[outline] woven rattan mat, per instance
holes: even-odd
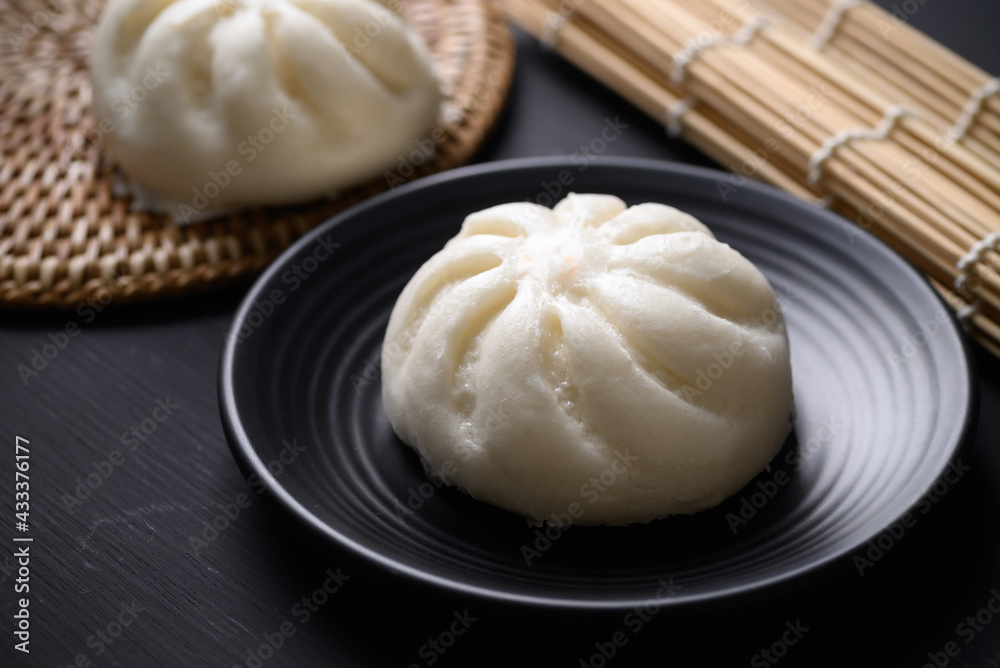
[[[104,0],[0,0],[0,306],[40,306],[69,309],[91,298],[112,299],[117,303],[184,295],[253,277],[302,233],[355,202],[400,183],[383,177],[334,199],[290,207],[272,207],[238,212],[222,218],[181,227],[163,215],[130,211],[130,200],[112,195],[114,167],[101,155],[98,126],[89,112],[90,88],[87,59],[92,31]],[[407,180],[464,164],[478,147],[500,111],[513,73],[514,47],[502,15],[491,0],[403,0],[402,14],[427,40],[441,76],[445,100],[433,136],[433,155],[426,140],[392,172]]]

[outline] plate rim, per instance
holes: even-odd
[[[390,558],[347,537],[314,515],[272,475],[255,451],[253,444],[240,421],[233,376],[240,341],[235,332],[253,309],[254,301],[260,299],[267,287],[293,257],[344,222],[392,200],[408,197],[412,193],[479,176],[544,168],[555,170],[573,168],[568,155],[508,159],[476,164],[434,174],[377,195],[334,215],[302,236],[271,263],[247,291],[235,313],[226,334],[219,364],[217,389],[220,414],[228,446],[243,476],[256,475],[263,485],[262,495],[295,518],[297,524],[323,540],[334,543],[343,556],[355,564],[406,580],[407,584],[470,597],[506,607],[559,610],[567,612],[623,612],[651,599],[570,599],[541,595],[525,595],[487,588],[436,575]],[[970,342],[955,314],[925,276],[894,249],[864,229],[854,226],[845,218],[761,182],[748,179],[739,189],[753,192],[757,197],[775,198],[836,225],[852,225],[852,233],[884,251],[899,269],[917,279],[947,313],[964,362],[956,371],[966,374],[961,433],[946,449],[945,465],[940,468],[939,477],[950,462],[975,435],[979,414],[979,381]],[[882,527],[870,535],[862,536],[857,543],[820,557],[781,574],[664,602],[664,608],[695,608],[759,595],[788,587],[809,576],[817,576],[836,567],[886,529]],[[722,170],[656,159],[619,156],[597,156],[588,166],[616,170],[656,171],[668,175],[680,175],[702,179],[730,179],[731,173]],[[937,478],[926,485],[904,514],[931,490]]]

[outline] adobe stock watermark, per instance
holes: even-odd
[[[245,166],[254,162],[280,134],[290,126],[298,114],[286,104],[280,109],[273,107],[269,118],[255,134],[249,135],[235,149],[243,161],[234,156],[217,170],[209,170],[203,184],[192,189],[192,197],[189,203],[178,204],[174,218],[187,224],[198,219],[211,205],[214,200],[242,173]]]
[[[119,612],[112,620],[95,630],[86,640],[86,647],[91,650],[94,657],[101,657],[136,621],[141,614],[148,610],[136,601],[129,603],[121,603]],[[60,663],[59,668],[89,668],[94,665],[91,661],[91,654],[87,652],[79,652],[74,657],[72,661],[64,665]],[[97,661],[96,665],[105,665],[106,658]]]
[[[417,138],[412,143],[413,148],[407,153],[398,153],[396,169],[392,171],[387,170],[382,174],[388,187],[392,189],[404,184],[408,178],[413,176],[418,168],[431,160],[437,151],[437,147],[449,140],[449,134],[445,128],[438,125],[433,128],[428,136]],[[477,83],[469,97],[458,105],[451,104],[447,106],[443,115],[447,124],[460,124],[464,118],[478,110],[484,101],[492,97],[493,92],[499,89],[504,82],[497,72],[489,71]]]
[[[704,366],[697,369],[695,373],[694,386],[686,382],[681,388],[681,394],[686,401],[693,401],[711,391],[716,382],[720,380],[746,352],[741,341],[737,341],[712,354],[713,361]],[[789,311],[794,302],[798,301],[798,295],[787,287],[782,287],[783,295],[776,295],[774,302],[760,313],[749,320],[748,326],[752,328],[767,327],[777,322],[783,314]]]
[[[542,43],[550,47],[554,46],[555,36],[560,29],[567,24],[573,15],[588,0],[560,0],[558,6],[553,10],[548,12],[546,20],[548,31],[545,37],[542,38]]]
[[[703,368],[699,367],[695,375],[695,386],[685,383],[680,390],[685,401],[691,401],[696,397],[702,396],[712,388],[715,382],[721,378],[745,352],[742,341],[736,341],[720,353],[713,353],[712,357],[714,361]],[[777,311],[770,310],[774,314],[772,322],[777,321]]]
[[[413,515],[422,509],[427,502],[442,488],[448,486],[448,481],[453,478],[458,471],[458,467],[453,459],[445,459],[438,468],[429,470],[425,469],[424,474],[427,480],[414,487],[410,486],[406,489],[405,504],[398,498],[393,499],[395,515],[400,518],[405,518]],[[488,408],[482,428],[491,433],[497,430],[508,420],[514,416],[508,410],[504,403]],[[468,461],[473,457],[472,453],[456,446],[454,452],[460,461]]]
[[[246,658],[240,663],[233,663],[231,668],[262,668],[286,643],[298,630],[306,625],[342,588],[351,576],[343,572],[341,567],[326,569],[324,582],[290,607],[289,618],[282,621],[274,631],[261,634],[261,643],[255,647],[246,648],[245,652]]]
[[[51,365],[72,343],[83,332],[83,325],[90,325],[104,309],[113,301],[115,296],[123,289],[123,274],[116,274],[107,285],[100,288],[90,297],[78,304],[75,311],[79,319],[70,319],[58,330],[49,332],[44,343],[32,348],[29,352],[27,361],[16,365],[16,370],[24,385],[27,386]]]
[[[614,118],[606,117],[602,126],[590,141],[577,147],[569,157],[570,164],[574,166],[574,170],[566,169],[560,170],[551,181],[542,180],[539,184],[539,191],[532,197],[525,197],[525,202],[550,208],[559,202],[564,196],[569,194],[577,176],[587,170],[630,126],[616,115]],[[527,209],[519,215],[527,221],[536,221],[541,214],[538,210]]]
[[[934,484],[929,492],[923,496],[913,509],[894,522],[876,537],[868,541],[862,550],[853,556],[853,564],[861,578],[905,537],[906,532],[916,526],[918,519],[929,512],[971,468],[963,464],[959,458],[950,463],[946,471]]]
[[[792,480],[792,475],[810,461],[846,427],[835,418],[827,418],[822,421],[818,429],[803,443],[796,448],[787,452],[781,464],[771,463],[765,470],[767,475],[760,475],[748,492],[740,496],[738,511],[725,514],[726,522],[734,535],[756,517],[761,510]]]
[[[289,293],[295,292],[314,275],[322,263],[330,259],[342,244],[332,241],[332,233],[317,238],[303,258],[281,273],[280,280],[284,287],[273,288],[271,292],[252,302],[252,307],[246,318],[241,322],[239,328],[223,335],[226,341],[234,340],[238,344],[250,338],[254,333],[287,299]]]
[[[618,652],[628,644],[630,640],[641,632],[661,610],[666,603],[683,589],[683,585],[674,582],[674,578],[671,576],[667,579],[660,578],[657,583],[658,588],[652,597],[643,603],[636,606],[624,615],[621,623],[627,630],[617,630],[605,641],[598,641],[594,643],[595,652],[588,656],[579,658],[578,668],[603,668],[618,655]]]
[[[896,369],[914,359],[922,349],[927,348],[940,331],[942,326],[949,322],[949,315],[942,307],[931,317],[919,321],[919,328],[913,330],[900,341],[900,346],[896,350],[885,353],[886,358],[892,368]]]
[[[57,0],[48,0],[44,2],[35,2],[40,8],[28,16],[17,31],[9,31],[6,37],[12,53],[20,53],[23,47],[43,29],[47,27],[57,15],[61,13],[65,5]],[[11,11],[9,7],[6,11]]]
[[[716,187],[723,202],[727,202],[730,195],[742,188],[771,158],[783,148],[781,140],[787,141],[797,129],[801,128],[821,108],[825,105],[832,91],[823,83],[818,86],[811,86],[805,101],[789,112],[776,124],[777,136],[771,135],[757,149],[746,148],[739,163],[734,162],[729,165],[730,172],[726,180],[716,180]],[[742,26],[742,19],[738,19],[734,9],[724,9],[714,20],[705,23],[705,29],[696,36],[695,42],[703,46],[713,43],[720,35],[727,34],[734,23]],[[739,0],[732,5],[748,9],[750,3],[746,0]]]
[[[65,174],[73,160],[85,160],[90,149],[98,150],[104,141],[105,137],[117,131],[118,124],[124,120],[147,99],[149,93],[160,85],[172,74],[161,62],[147,67],[141,80],[129,90],[112,100],[110,107],[114,115],[95,120],[94,127],[84,132],[82,138],[82,145],[70,145],[70,149],[58,162],[58,173]]]
[[[573,501],[562,513],[554,513],[544,521],[544,527],[535,528],[534,541],[530,544],[525,543],[520,546],[520,553],[529,567],[558,541],[570,527],[586,513],[586,507],[579,502]],[[615,450],[615,458],[611,464],[598,475],[583,483],[579,489],[579,494],[589,505],[593,505],[623,477],[627,476],[630,468],[640,459],[626,451]]]
[[[355,25],[349,42],[344,42],[343,46],[350,55],[355,57],[372,43],[392,21],[394,15],[400,15],[402,10],[402,4],[400,0],[379,0],[379,3],[371,3],[375,6],[370,8],[372,18],[360,25]],[[228,18],[247,5],[244,0],[216,0],[213,4],[218,18]]]
[[[594,161],[606,152],[611,144],[615,143],[630,126],[624,122],[617,115],[613,118],[606,117],[601,128],[587,144],[581,144],[570,154],[569,159],[570,164],[576,167],[576,174],[584,173]],[[540,185],[541,191],[532,199],[526,200],[545,207],[550,207],[554,205],[566,194],[570,192],[570,188],[575,181],[576,176],[569,170],[561,170],[551,182],[542,181]]]
[[[386,345],[383,341],[374,353],[364,358],[357,368],[357,372],[350,375],[349,380],[357,397],[381,378],[383,362],[394,364],[401,364],[401,358],[411,350],[412,343],[425,317],[418,318],[405,328],[401,340],[395,340]],[[433,486],[428,488],[428,483],[422,483],[415,491],[412,487],[408,491],[407,504],[411,510],[416,510],[423,505],[421,498],[425,501],[432,496],[435,490],[445,485],[447,478],[453,476],[457,469],[450,458],[436,471],[426,472]],[[515,416],[506,401],[490,406],[478,414],[476,428],[490,434],[494,433]],[[452,452],[460,461],[469,461],[473,455],[471,451],[456,444]],[[397,515],[407,515],[406,509],[397,501]]]
[[[171,418],[177,410],[181,408],[181,404],[173,403],[168,395],[167,397],[157,399],[149,414],[120,435],[120,443],[127,448],[111,450],[106,457],[98,461],[92,461],[90,469],[75,479],[76,487],[70,492],[64,492],[60,497],[65,510],[71,515],[105,483],[115,472],[117,468],[125,464],[129,453],[137,451],[160,426]]]
[[[397,362],[410,349],[415,335],[425,318],[421,317],[416,320],[407,327],[402,342],[392,340],[387,347],[384,342],[380,344],[374,353],[362,361],[356,373],[352,373],[349,378],[356,395],[360,396],[364,390],[380,379],[382,372],[383,358],[385,357],[390,364]]]
[[[381,378],[383,362],[387,362],[391,365],[400,363],[401,358],[411,350],[412,343],[424,319],[420,316],[406,328],[401,341],[391,341],[387,346],[383,341],[372,354],[364,358],[356,368],[356,372],[348,377],[357,397]],[[480,427],[488,433],[493,433],[515,416],[505,401],[497,405],[490,406],[480,418]],[[471,453],[465,450],[456,450],[454,454],[463,461],[471,460]]]
[[[952,664],[953,660],[959,656],[964,648],[969,645],[983,632],[989,627],[1000,614],[1000,590],[995,586],[989,591],[990,598],[976,611],[966,617],[956,625],[954,633],[964,642],[961,646],[956,640],[950,640],[938,651],[930,651],[926,653],[927,661],[920,668],[944,668]],[[990,659],[990,665],[1000,666],[1000,656]]]
[[[711,21],[703,20],[701,24],[702,28],[691,41],[703,48],[711,46],[719,37],[728,32],[735,26],[742,26],[743,20],[737,17],[736,11],[727,7],[718,13]],[[740,7],[744,10],[750,9],[749,0],[735,0],[730,4],[734,7]]]
[[[725,180],[717,180],[715,184],[721,200],[727,203],[730,196],[741,188],[760,171],[762,166],[770,161],[772,156],[780,152],[783,147],[782,140],[786,141],[824,106],[833,92],[824,82],[817,86],[812,86],[805,100],[781,119],[776,126],[777,136],[771,135],[758,148],[751,150],[747,147],[739,164],[733,163],[729,165],[730,172]]]
[[[371,44],[392,21],[394,15],[399,15],[402,10],[402,3],[398,0],[379,0],[383,3],[372,8],[373,17],[360,26],[354,26],[350,43],[345,45],[347,52],[356,57]]]
[[[432,469],[425,468],[424,473],[426,480],[416,485],[412,485],[406,489],[405,493],[393,499],[393,511],[396,517],[402,519],[412,516],[419,512],[431,498],[435,496],[440,489],[449,486],[449,481],[457,474],[459,467],[454,460],[449,458],[444,460],[439,467]],[[513,416],[507,413],[505,406],[502,404],[489,409],[482,427],[489,432],[495,431]],[[453,452],[460,461],[468,461],[473,457],[472,453],[456,445]]]
[[[447,485],[448,478],[457,472],[457,468],[452,460],[448,459],[444,461],[439,469],[425,471],[425,476],[429,479],[414,487],[408,487],[405,501],[406,505],[400,502],[399,498],[394,499],[394,513],[401,518],[413,515],[423,507],[427,501],[435,495],[438,490]]]
[[[910,188],[900,179],[893,177],[888,186],[883,187],[875,196],[871,197],[864,209],[859,211],[853,225],[847,218],[841,222],[841,227],[851,244],[855,243],[855,238],[861,235],[861,230],[869,230],[885,212],[895,204],[899,196]],[[920,154],[909,157],[897,172],[902,175],[907,183],[919,185],[919,181],[926,170],[934,165],[941,157],[941,152],[946,152],[954,146],[957,140],[947,132],[934,137],[933,146],[926,145],[921,149]],[[975,285],[971,279],[967,287],[975,293],[982,285]],[[971,296],[959,290],[959,295],[968,300]]]
[[[472,626],[478,619],[470,614],[468,608],[460,612],[456,610],[452,612],[452,618],[444,630],[434,637],[428,639],[418,650],[418,656],[424,661],[410,663],[407,668],[421,668],[425,666],[433,666]]]
[[[219,504],[220,511],[210,519],[202,521],[202,529],[198,535],[192,534],[188,535],[188,544],[195,558],[199,558],[203,550],[213,543],[239,519],[245,509],[252,505],[254,497],[245,492],[239,492],[230,502]],[[291,441],[284,440],[282,449],[277,456],[266,464],[268,471],[276,478],[284,474],[287,468],[295,464],[306,448],[298,444],[297,439],[292,437]],[[255,496],[260,496],[267,488],[266,482],[256,472],[246,478]]]
[[[787,621],[779,639],[775,640],[769,647],[762,649],[751,658],[750,665],[756,668],[765,668],[777,664],[788,652],[790,648],[796,646],[810,629],[804,625],[799,618],[794,621]]]
[[[893,4],[888,11],[893,17],[887,21],[881,18],[877,21],[877,26],[883,40],[888,41],[891,34],[895,32],[908,23],[911,17],[917,13],[928,0],[903,0],[902,2]]]

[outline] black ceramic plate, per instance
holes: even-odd
[[[974,398],[964,338],[924,278],[882,244],[829,213],[752,182],[738,187],[729,174],[650,161],[608,159],[584,165],[549,158],[476,166],[425,179],[359,205],[314,230],[276,261],[249,292],[235,319],[221,365],[220,394],[223,423],[233,452],[244,474],[258,476],[280,508],[314,532],[332,550],[401,580],[502,603],[546,608],[624,610],[658,599],[657,605],[680,606],[763,592],[845,558],[864,557],[868,540],[890,542],[892,525],[931,488],[971,426]],[[427,479],[415,454],[394,436],[380,399],[379,349],[389,314],[399,292],[417,268],[457,232],[465,215],[498,203],[528,199],[544,204],[568,190],[616,194],[631,204],[657,200],[692,213],[764,271],[782,302],[790,335],[797,416],[794,434],[769,469],[720,507],[696,515],[619,528],[583,527],[535,529],[522,519]]]

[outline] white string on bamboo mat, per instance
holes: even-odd
[[[762,15],[753,15],[738,32],[731,36],[722,34],[707,35],[704,33],[691,39],[673,58],[673,69],[670,76],[672,83],[680,85],[684,81],[688,65],[692,62],[705,50],[719,46],[744,46],[752,40],[759,30],[772,22],[768,18]]]
[[[822,50],[833,36],[844,18],[845,13],[849,10],[861,4],[860,0],[835,0],[830,5],[816,30],[809,40],[810,47],[817,51]]]
[[[900,119],[914,113],[903,105],[892,105],[885,113],[880,122],[873,128],[859,128],[839,131],[827,139],[809,159],[808,183],[816,184],[821,177],[824,164],[829,159],[839,147],[857,140],[881,140],[887,138]]]
[[[676,138],[680,136],[683,130],[683,115],[692,108],[695,103],[694,97],[688,97],[683,99],[678,100],[667,107],[666,112],[666,128],[668,136],[672,138]]]
[[[1000,91],[1000,78],[993,78],[972,92],[955,123],[948,131],[948,137],[954,141],[959,141],[964,137],[980,112],[983,104],[986,99]]]

